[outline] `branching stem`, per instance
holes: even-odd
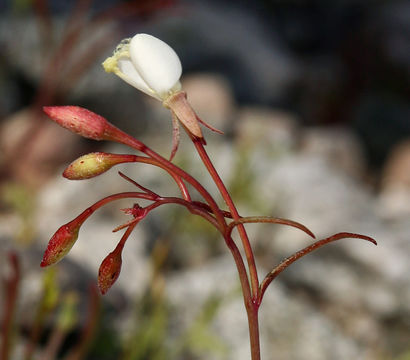
[[[374,239],[368,236],[358,234],[343,232],[342,233],[338,233],[327,238],[317,241],[292,255],[285,259],[279,264],[270,272],[266,276],[262,282],[260,286],[260,298],[259,302],[261,302],[264,294],[267,288],[274,279],[284,270],[295,261],[319,248],[331,242],[347,238],[355,238],[365,240],[371,242],[376,245],[378,244]]]

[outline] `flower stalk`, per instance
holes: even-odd
[[[91,153],[81,157],[68,166],[63,175],[70,180],[82,180],[101,175],[117,164],[126,163],[143,163],[162,168],[170,175],[180,191],[180,197],[169,197],[160,195],[120,172],[120,176],[138,188],[138,192],[126,192],[110,195],[98,201],[87,209],[76,218],[59,228],[51,239],[45,252],[41,266],[51,265],[62,259],[77,241],[80,227],[88,217],[101,207],[112,201],[125,198],[146,200],[150,203],[142,208],[138,203],[123,211],[132,216],[131,220],[114,228],[114,232],[127,228],[115,249],[104,259],[99,269],[98,284],[101,293],[105,294],[114,284],[120,273],[122,265],[122,253],[125,243],[138,223],[159,206],[170,204],[177,204],[183,206],[192,214],[202,217],[219,231],[232,255],[237,269],[248,319],[251,356],[251,360],[260,360],[259,322],[258,313],[265,291],[277,275],[298,259],[331,242],[345,238],[357,238],[377,243],[368,236],[349,233],[339,233],[315,242],[285,259],[270,271],[260,284],[253,249],[244,224],[253,223],[271,223],[295,227],[315,239],[314,234],[304,225],[292,220],[262,216],[241,217],[228,190],[205,149],[206,142],[201,128],[201,124],[213,131],[220,132],[200,119],[188,102],[187,94],[183,92],[179,81],[182,71],[182,67],[178,57],[172,48],[160,40],[146,34],[138,34],[132,38],[122,41],[112,55],[102,64],[107,72],[112,72],[131,85],[159,101],[170,110],[173,126],[172,149],[169,161],[145,144],[111,124],[105,118],[90,111],[76,106],[52,107],[44,107],[44,111],[56,122],[69,130],[87,138],[117,142],[125,145],[144,154],[144,156],[129,154]],[[215,199],[205,187],[189,173],[172,162],[178,148],[179,140],[179,122],[188,134],[203,164],[211,177],[228,209],[219,208]],[[237,227],[246,261],[232,237],[232,232]],[[190,191],[191,186],[203,199],[193,201]]]

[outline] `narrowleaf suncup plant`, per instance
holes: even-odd
[[[244,217],[240,215],[228,191],[209,157],[205,148],[206,142],[201,128],[201,124],[217,132],[221,133],[200,119],[190,105],[179,81],[182,71],[180,60],[174,50],[161,40],[146,34],[137,34],[133,38],[122,41],[115,50],[112,57],[108,58],[103,64],[106,71],[114,73],[131,85],[158,100],[170,111],[173,124],[172,149],[169,160],[154,151],[150,147],[114,126],[103,117],[83,108],[75,106],[48,106],[43,109],[49,117],[60,125],[82,136],[96,140],[105,140],[125,144],[138,154],[111,154],[99,152],[82,156],[67,167],[63,174],[67,179],[78,180],[99,176],[117,164],[128,162],[133,163],[144,163],[161,168],[170,175],[180,192],[180,196],[174,197],[160,195],[119,172],[120,176],[136,186],[138,191],[112,194],[96,202],[74,219],[59,228],[52,237],[45,252],[40,266],[44,267],[56,263],[66,255],[77,240],[81,226],[94,211],[108,203],[120,199],[144,199],[150,204],[142,208],[137,202],[124,211],[131,216],[130,220],[113,231],[125,230],[123,236],[113,251],[103,261],[98,272],[98,285],[101,293],[105,294],[113,285],[120,274],[122,262],[121,255],[125,243],[138,223],[157,207],[168,204],[177,204],[184,207],[194,215],[201,216],[219,231],[233,257],[238,273],[248,320],[251,352],[251,360],[260,359],[258,311],[266,290],[276,276],[297,260],[328,243],[345,238],[363,239],[376,244],[375,240],[365,235],[343,232],[335,234],[315,242],[285,259],[275,266],[259,281],[253,250],[245,228],[246,223],[265,223],[280,224],[298,228],[314,239],[314,234],[305,226],[292,220],[265,216],[256,216]],[[226,210],[219,207],[213,196],[200,182],[187,172],[173,163],[172,160],[178,148],[180,123],[189,136],[205,167],[209,173],[226,205]],[[238,231],[243,249],[244,258],[232,237],[233,230]],[[192,187],[200,194],[201,199],[195,201],[191,196]]]

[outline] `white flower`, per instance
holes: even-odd
[[[161,101],[165,100],[171,95],[181,90],[181,85],[179,81],[182,71],[181,63],[178,56],[172,48],[164,42],[153,36],[146,34],[137,34],[133,38],[123,40],[117,47],[114,52],[113,56],[106,59],[103,64],[105,71],[114,73],[128,83],[143,92]]]
[[[129,84],[143,92],[161,101],[165,107],[171,110],[173,126],[173,139],[170,160],[174,157],[179,145],[179,123],[182,123],[183,126],[193,140],[206,144],[200,125],[201,124],[216,132],[221,133],[221,131],[217,130],[200,119],[187,101],[187,97],[185,92],[181,91],[181,85],[179,80],[182,72],[182,67],[178,56],[172,48],[162,41],[148,34],[137,34],[133,38],[123,40],[114,51],[113,56],[106,59],[103,64],[104,68],[106,72],[113,72]]]

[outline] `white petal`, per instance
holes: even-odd
[[[137,71],[149,86],[153,90],[161,97],[165,97],[173,88],[178,82],[182,72],[182,67],[178,56],[172,48],[164,42],[148,34],[136,34],[131,40],[129,48],[130,57]]]
[[[125,81],[132,86],[149,95],[158,98],[156,94],[146,83],[141,77],[135,69],[133,64],[130,59],[124,58],[120,58],[117,62],[118,69],[121,72],[117,74]]]

